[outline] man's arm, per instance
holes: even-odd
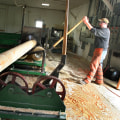
[[[86,24],[86,25],[90,31],[93,27],[89,22],[89,20],[87,16],[84,16],[82,20],[83,20],[84,24]]]

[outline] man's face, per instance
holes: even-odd
[[[107,25],[104,21],[100,21],[99,24],[100,27],[103,28],[105,28],[103,27]]]

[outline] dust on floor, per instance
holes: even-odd
[[[62,70],[60,72],[59,78],[63,83],[66,89],[66,96],[64,100],[64,103],[66,107],[66,120],[120,120],[120,109],[117,107],[120,106],[120,97],[114,94],[107,89],[106,85],[101,85],[101,86],[94,84],[96,83],[91,83],[87,85],[82,85],[78,84],[78,81],[81,79],[85,78],[87,72],[89,68],[89,62],[84,59],[83,58],[72,54],[68,54],[67,57],[66,63]],[[59,54],[54,54],[53,57],[47,56],[46,61],[46,71],[48,75],[55,69],[60,62],[61,60],[61,55]],[[28,76],[26,76],[26,78],[29,88],[32,88],[33,85],[37,79],[37,77],[36,76],[32,76],[32,78]],[[120,94],[120,92],[117,93]]]
[[[84,59],[83,58],[72,54],[68,54],[67,57],[67,61],[65,66],[64,67],[60,72],[59,78],[60,78],[64,85],[66,89],[66,96],[64,102],[66,109],[67,120],[120,120],[120,110],[112,103],[110,99],[112,99],[117,102],[120,107],[120,98],[120,97],[118,97],[108,90],[104,85],[100,86],[95,84],[96,83],[91,83],[87,85],[81,85],[77,83],[79,80],[85,78],[87,72],[89,67],[89,62]],[[46,59],[47,68],[46,66],[46,71],[49,71],[49,73],[54,70],[56,66],[60,63],[61,57],[61,55],[55,54],[52,59],[49,59],[49,56],[47,60]]]

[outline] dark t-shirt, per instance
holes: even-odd
[[[102,49],[107,50],[109,46],[110,32],[109,28],[93,28],[92,27],[91,32],[94,33],[95,37],[94,47],[97,48],[104,48]]]

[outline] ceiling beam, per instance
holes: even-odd
[[[102,0],[107,7],[108,7],[111,12],[113,12],[113,6],[110,4],[109,0]]]

